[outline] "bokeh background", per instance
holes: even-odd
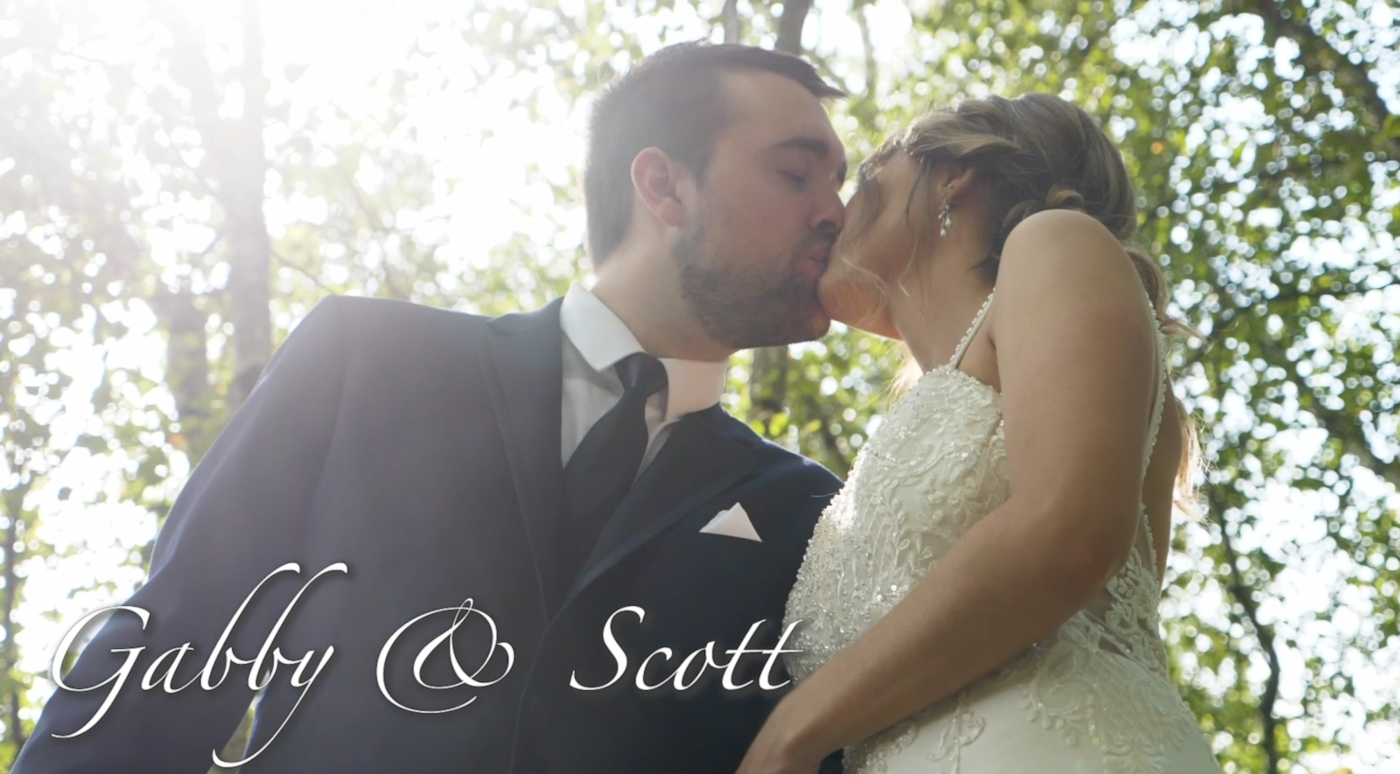
[[[922,110],[964,97],[1042,90],[1065,95],[1101,119],[1122,148],[1140,192],[1141,240],[1175,283],[1174,310],[1201,333],[1176,351],[1177,390],[1199,422],[1209,467],[1199,482],[1204,521],[1178,527],[1163,612],[1174,672],[1228,772],[1400,772],[1400,429],[1395,348],[1400,335],[1400,16],[1389,0],[960,0],[928,1],[584,0],[0,0],[0,729],[0,771],[7,770],[53,686],[48,677],[58,639],[83,612],[121,601],[140,584],[154,536],[179,489],[286,333],[328,294],[377,295],[487,314],[534,308],[588,277],[579,176],[587,108],[596,89],[643,54],[684,39],[731,40],[804,53],[853,96],[833,108],[852,163]],[[839,327],[820,342],[735,356],[726,406],[760,431],[844,473],[885,406],[901,353],[884,342]]]

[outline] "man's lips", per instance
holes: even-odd
[[[824,272],[829,265],[833,246],[831,243],[823,243],[823,244],[808,252],[805,257],[809,260],[819,265]]]

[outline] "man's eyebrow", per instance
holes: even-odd
[[[827,158],[833,154],[833,150],[829,143],[822,139],[814,137],[804,137],[800,136],[790,138],[777,143],[772,146],[772,150],[778,150],[794,148],[811,153],[823,159]],[[839,180],[844,183],[848,173],[848,164],[843,160],[838,173]]]

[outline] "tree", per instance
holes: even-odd
[[[462,231],[489,231],[458,203],[497,183],[437,164],[444,143],[492,143],[497,127],[473,125],[464,113],[426,115],[426,106],[464,94],[497,94],[512,127],[567,123],[606,80],[661,43],[704,36],[803,52],[851,94],[833,117],[854,162],[924,109],[968,95],[1061,92],[1106,122],[1140,187],[1141,240],[1174,281],[1174,309],[1204,336],[1177,354],[1178,390],[1200,421],[1210,470],[1201,490],[1209,520],[1178,530],[1165,607],[1172,666],[1223,758],[1241,771],[1327,770],[1398,745],[1364,738],[1366,724],[1400,740],[1400,699],[1366,685],[1400,663],[1400,539],[1395,347],[1400,331],[1394,225],[1400,213],[1400,94],[1400,28],[1383,0],[1213,0],[1209,2],[955,0],[912,4],[639,0],[578,3],[494,0],[419,23],[389,67],[367,76],[355,100],[323,95],[325,62],[306,58],[287,32],[292,4],[209,3],[4,0],[0,50],[0,419],[5,441],[0,486],[4,530],[0,704],[5,750],[17,750],[34,713],[16,646],[25,576],[82,547],[48,545],[47,529],[105,502],[145,512],[129,563],[139,567],[174,492],[251,386],[276,341],[323,295],[351,291],[493,314],[540,305],[586,275],[578,169],[542,152],[511,167],[523,173],[514,217],[490,249],[461,248]],[[900,361],[896,347],[858,332],[840,329],[820,342],[735,357],[726,406],[761,432],[844,473],[873,427]],[[165,353],[161,367],[122,356],[136,340]],[[100,377],[82,379],[73,359],[101,357]],[[78,482],[78,468],[103,470],[102,481]],[[444,121],[471,127],[445,140]],[[111,597],[130,590],[105,580]]]
[[[192,21],[186,7],[164,0],[129,8],[79,1],[57,4],[15,0],[6,5],[7,24],[0,28],[0,59],[7,63],[0,109],[0,210],[7,214],[0,260],[9,357],[0,366],[0,418],[7,420],[3,495],[6,535],[0,620],[4,625],[6,740],[12,752],[24,742],[23,696],[30,678],[17,668],[12,611],[19,599],[26,560],[49,552],[34,536],[41,508],[34,503],[47,474],[86,454],[106,455],[110,472],[124,480],[114,498],[148,508],[156,527],[168,510],[173,489],[161,485],[174,471],[194,465],[251,388],[271,353],[273,316],[301,315],[320,295],[358,287],[406,297],[394,272],[425,257],[412,232],[391,225],[412,215],[413,207],[379,200],[385,190],[407,199],[423,196],[422,161],[391,142],[394,114],[340,141],[307,143],[303,137],[344,118],[335,105],[316,105],[294,126],[285,95],[300,65],[283,51],[271,62],[265,54],[259,3],[249,0]],[[110,367],[90,397],[79,394],[54,354],[77,347],[103,356],[130,338],[131,319],[154,314],[165,351],[165,366]],[[296,193],[314,190],[328,212],[316,236],[308,239],[298,223],[277,222],[297,259],[282,258],[265,217],[267,183],[276,175]],[[337,283],[326,280],[325,256],[363,254],[368,245],[395,244],[372,273]],[[54,432],[55,419],[72,402],[88,403],[95,418],[83,432]],[[388,173],[382,190],[367,190],[353,178],[370,167]],[[402,79],[378,84],[387,98],[402,97]],[[155,532],[149,532],[133,561],[145,565]]]

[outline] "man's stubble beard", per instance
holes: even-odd
[[[804,243],[786,257],[784,273],[777,282],[767,284],[733,268],[725,268],[718,259],[724,253],[737,254],[737,250],[728,250],[714,238],[715,228],[708,225],[712,218],[705,218],[697,227],[683,234],[674,247],[672,257],[680,265],[681,296],[690,304],[707,335],[721,345],[735,349],[782,345],[819,338],[823,331],[815,330],[816,320],[825,318],[818,299],[816,282],[808,279],[802,272],[802,252],[810,247]],[[762,256],[750,261],[734,261],[734,266],[771,266],[778,262],[774,256]]]

